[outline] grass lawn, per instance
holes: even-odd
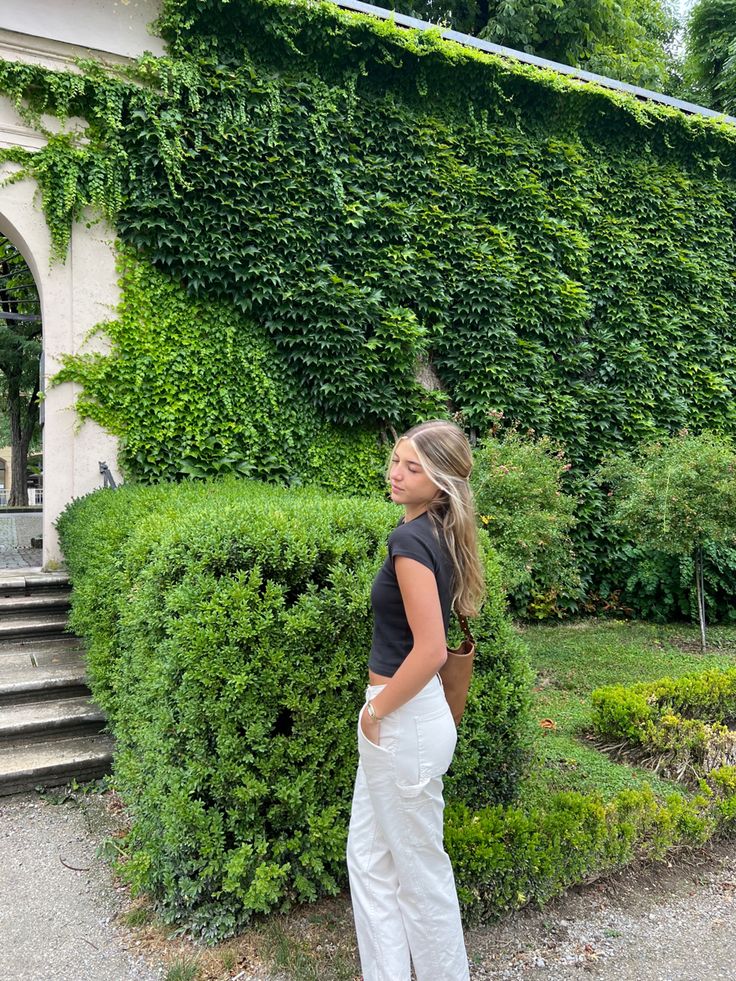
[[[710,628],[708,639],[709,649],[704,655],[700,651],[698,626],[689,624],[659,625],[621,620],[599,620],[589,619],[564,624],[524,626],[518,628],[528,646],[532,666],[537,675],[532,713],[536,732],[535,761],[523,786],[523,800],[541,805],[550,794],[560,790],[597,791],[608,800],[621,790],[649,784],[659,797],[675,791],[685,792],[679,785],[659,778],[650,771],[614,761],[596,749],[587,737],[590,727],[590,694],[598,687],[655,680],[665,676],[676,677],[714,667],[733,667],[736,663],[736,626]],[[542,728],[539,724],[542,719],[552,720],[557,728]]]

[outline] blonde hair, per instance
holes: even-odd
[[[469,480],[473,465],[472,451],[465,435],[454,423],[442,420],[431,420],[413,427],[397,440],[396,446],[403,440],[410,441],[427,476],[442,492],[428,504],[428,513],[436,528],[441,530],[453,563],[453,590],[452,605],[457,613],[467,616],[477,616],[485,594],[485,578],[478,550],[476,515],[474,502]]]

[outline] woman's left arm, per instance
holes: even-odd
[[[421,690],[446,662],[447,652],[445,631],[436,579],[433,571],[414,559],[398,555],[394,560],[394,566],[408,623],[413,636],[413,647],[404,661],[382,691],[371,700],[374,711],[379,718],[389,714],[404,704]],[[368,713],[364,711],[362,719],[365,734],[374,741],[376,723],[370,720]]]

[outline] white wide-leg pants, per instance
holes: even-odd
[[[456,742],[456,729],[439,680],[436,676],[412,699],[380,722],[380,746],[366,739],[358,722],[359,762],[354,793],[347,850],[347,860],[358,944],[364,981],[410,981],[412,961],[418,981],[467,981],[469,974],[458,901],[451,864],[443,846],[443,776],[451,762]],[[368,686],[366,700],[376,696],[383,686]]]

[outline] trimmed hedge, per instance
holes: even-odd
[[[697,778],[736,761],[736,732],[731,730],[736,716],[736,669],[713,669],[677,679],[665,678],[653,683],[645,683],[627,687],[613,686],[596,690],[592,696],[594,729],[607,740],[623,740],[627,748],[636,753],[649,755],[664,772],[675,774],[681,779],[687,775]]]
[[[637,860],[660,860],[677,848],[699,846],[715,836],[732,830],[736,811],[736,769],[728,767],[712,772],[692,799],[673,792],[664,802],[658,801],[649,787],[622,792],[611,802],[574,792],[555,793],[545,808],[495,807],[475,812],[459,804],[448,808],[445,828],[446,845],[454,866],[460,900],[468,922],[481,922],[532,903],[541,906],[570,887],[600,877]]]
[[[252,915],[338,891],[344,880],[344,848],[356,759],[355,730],[364,687],[371,630],[369,588],[398,512],[392,504],[333,496],[312,488],[285,490],[256,483],[230,481],[135,487],[99,492],[71,504],[58,526],[74,587],[71,627],[86,640],[93,694],[107,712],[117,743],[115,782],[132,815],[124,874],[135,888],[152,894],[164,915],[210,940],[232,933]],[[490,551],[486,557],[489,600],[475,627],[481,654],[446,793],[469,808],[511,801],[523,767],[528,675],[520,644],[506,619],[497,563]]]
[[[118,744],[114,777],[132,818],[123,871],[136,890],[148,891],[165,917],[210,940],[229,935],[257,911],[268,911],[336,891],[344,882],[344,846],[355,757],[355,723],[362,698],[370,630],[369,586],[398,511],[383,502],[333,497],[310,488],[291,491],[234,481],[224,483],[163,485],[100,492],[73,503],[59,521],[74,587],[71,626],[87,640],[93,691],[108,713]],[[649,788],[621,793],[612,802],[571,792],[554,794],[543,808],[512,801],[522,769],[529,678],[519,644],[504,616],[496,561],[487,555],[489,602],[476,628],[481,653],[456,756],[447,784],[446,839],[466,920],[478,922],[530,903],[541,904],[570,887],[639,859],[654,859],[732,829],[736,813],[736,769],[711,770],[693,798],[678,792],[659,802]],[[723,702],[700,688],[702,706]]]
[[[715,836],[733,834],[736,815],[736,767],[732,765],[736,748],[736,734],[723,725],[736,718],[736,669],[707,671],[675,680],[666,677],[656,682],[599,689],[592,696],[595,728],[608,739],[624,740],[627,744],[666,763],[665,772],[681,777],[686,775],[695,792],[677,791],[658,801],[650,787],[623,791],[610,801],[574,792],[554,794],[543,807],[500,806],[474,811],[460,804],[448,807],[445,838],[452,860],[466,917],[476,922],[531,903],[541,905],[572,885],[589,881],[636,860],[660,860],[677,848],[699,846]]]

